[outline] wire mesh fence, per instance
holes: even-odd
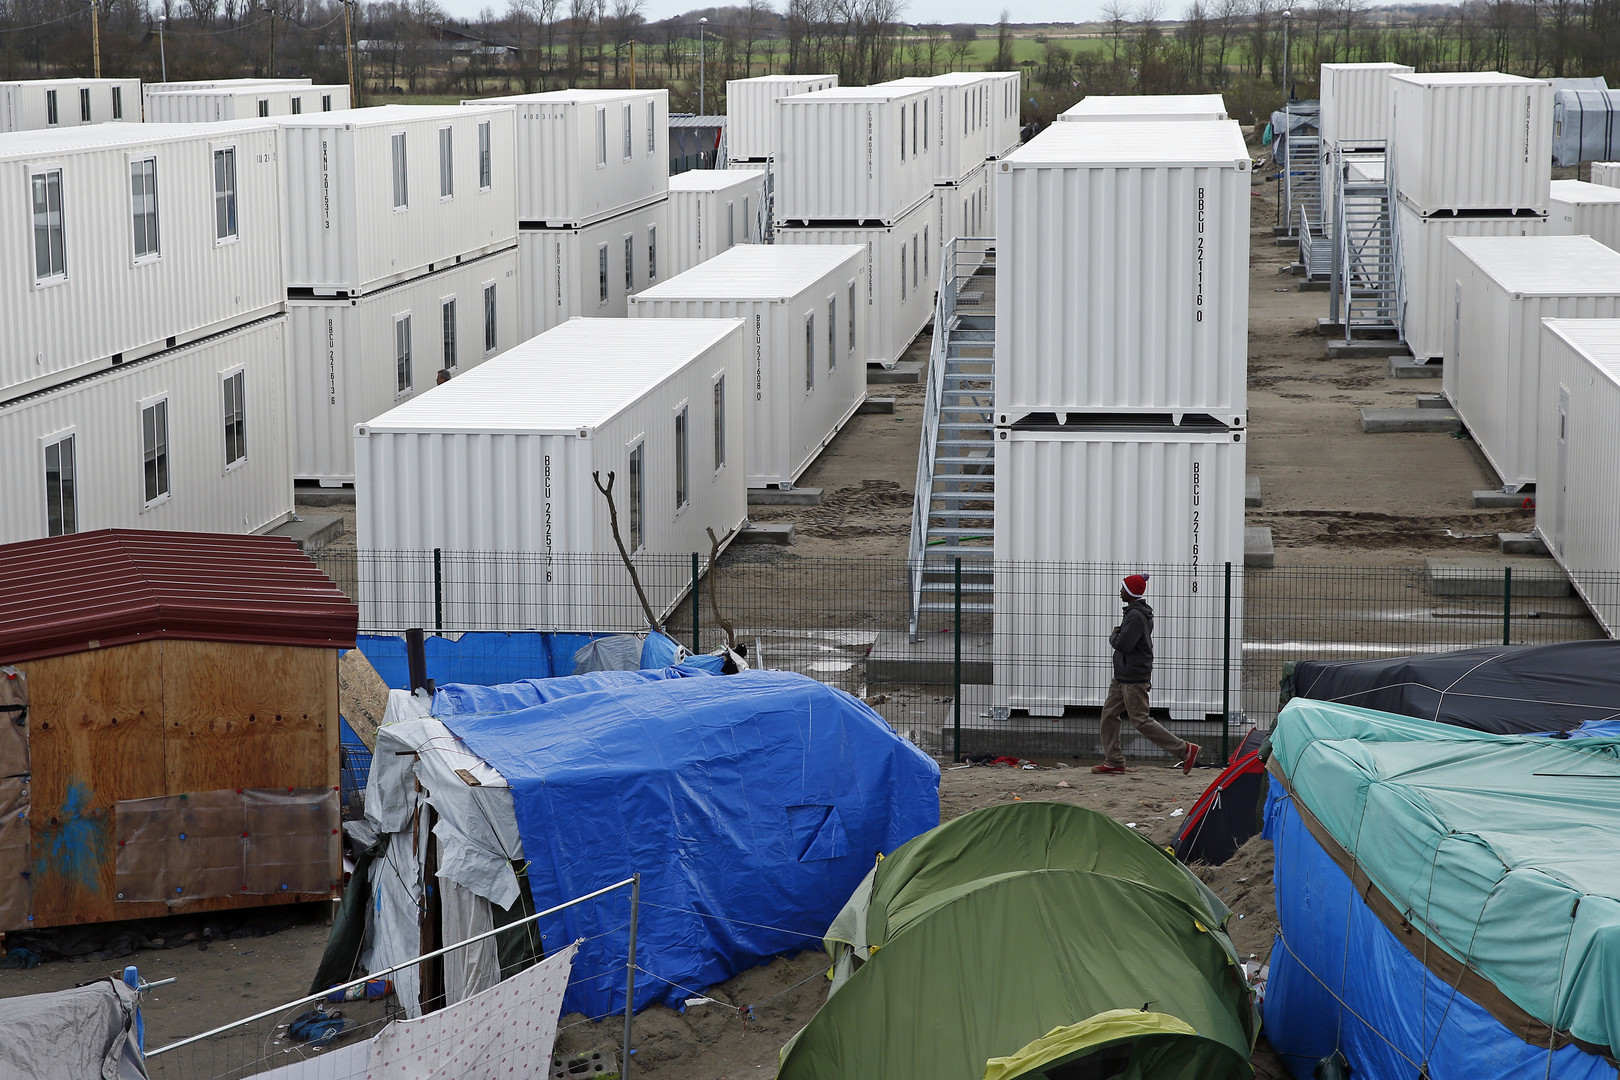
[[[1292,567],[1260,570],[1225,564],[1138,565],[1017,563],[799,558],[784,548],[732,548],[709,573],[707,553],[635,557],[644,603],[618,555],[549,555],[440,552],[365,552],[320,560],[329,574],[360,604],[363,629],[392,633],[415,626],[450,636],[484,630],[639,631],[652,620],[694,652],[712,652],[729,641],[746,646],[753,666],[796,671],[864,698],[900,732],[938,756],[1090,757],[1097,753],[1100,715],[1113,673],[1109,634],[1121,618],[1120,581],[1126,573],[1146,572],[1154,617],[1151,709],[1171,731],[1206,747],[1211,760],[1253,726],[1270,727],[1287,665],[1300,660],[1356,660],[1490,645],[1547,643],[1604,636],[1620,601],[1620,573],[1567,575],[1557,568],[1491,567],[1465,562],[1425,567]],[[1130,757],[1163,755],[1132,732],[1125,743]],[[553,657],[535,657],[537,674],[564,674]]]

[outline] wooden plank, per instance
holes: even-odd
[[[339,784],[337,650],[169,640],[163,643],[167,786],[169,793],[252,787],[335,787]]]
[[[27,672],[30,700],[32,895],[33,921],[17,929],[135,917],[134,913],[114,912],[114,827],[112,807],[119,800],[166,794],[161,647],[156,641],[139,643],[18,664]]]

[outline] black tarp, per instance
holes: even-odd
[[[1489,647],[1403,657],[1353,661],[1297,661],[1292,672],[1294,696],[1364,707],[1497,734],[1521,734],[1572,730],[1584,723],[1620,719],[1620,641],[1589,640],[1547,645]]]

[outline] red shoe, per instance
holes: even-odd
[[[1198,755],[1201,748],[1198,744],[1194,744],[1189,742],[1181,765],[1184,775],[1190,774],[1196,764]]]
[[[1092,767],[1091,772],[1098,774],[1121,774],[1127,771],[1126,767],[1122,765],[1117,766],[1104,763],[1096,766]]]

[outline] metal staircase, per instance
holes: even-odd
[[[1399,269],[1393,225],[1394,191],[1384,167],[1384,148],[1380,145],[1352,149],[1335,148],[1333,156],[1335,265],[1334,270],[1334,308],[1341,311],[1346,340],[1401,333],[1398,316]]]
[[[995,250],[993,238],[958,238],[948,243],[942,260],[929,364],[909,552],[911,583],[910,635],[916,641],[922,617],[928,612],[955,612],[955,559],[962,559],[962,612],[990,612],[994,526],[994,400]]]

